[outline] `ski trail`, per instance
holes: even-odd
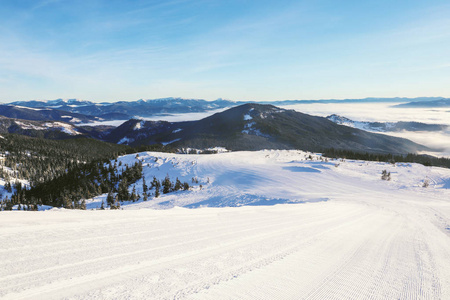
[[[306,160],[306,154],[298,151],[263,151],[252,153],[228,153],[204,156],[144,153],[139,158],[143,160],[147,181],[155,175],[161,178],[170,173],[171,178],[179,177],[187,181],[196,176],[204,186],[187,192],[173,193],[145,202],[138,202],[125,208],[161,207],[164,202],[182,206],[205,202],[205,206],[239,206],[269,199],[304,202],[300,204],[189,209],[177,207],[169,210],[74,211],[56,210],[44,212],[2,212],[0,222],[0,299],[17,299],[450,299],[450,207],[447,190],[442,187],[450,176],[449,170],[379,163],[341,162],[339,166],[315,158]],[[426,175],[436,179],[436,189],[426,189],[417,185]],[[390,182],[380,180],[380,171],[387,168],[393,173]],[[123,163],[134,163],[133,155],[120,158]],[[315,199],[325,199],[329,201],[307,203]]]

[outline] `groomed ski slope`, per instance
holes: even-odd
[[[139,159],[143,160],[145,176],[179,176],[184,181],[195,176],[203,186],[194,185],[193,190],[167,194],[155,199],[123,205],[121,211],[105,210],[73,211],[57,209],[39,212],[1,212],[0,224],[0,299],[450,299],[450,192],[450,170],[411,164],[392,164],[356,161],[321,161],[319,156],[312,155],[313,160],[304,160],[310,154],[296,151],[227,152],[215,155],[182,155],[155,153],[143,153],[119,158],[124,164]],[[392,181],[380,180],[384,168],[391,172]],[[428,188],[421,187],[425,178],[431,183]],[[203,207],[196,209],[189,209],[178,206]],[[99,199],[95,199],[88,205],[95,206]]]

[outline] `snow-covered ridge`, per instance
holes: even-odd
[[[390,123],[380,123],[379,122],[380,126],[373,126],[372,123],[368,122],[355,121],[342,116],[336,115],[334,114],[329,116],[326,118],[337,124],[359,129],[367,131],[383,132],[386,131],[384,125],[381,124],[386,124],[386,126],[391,127],[394,125]]]
[[[64,99],[61,98],[52,100],[43,99],[39,99],[27,101],[16,101],[11,103],[11,104],[18,105],[26,105],[32,103],[39,103],[44,104],[50,106],[72,105],[81,106],[91,105],[95,103],[85,100],[77,99],[71,98],[73,99]]]
[[[37,111],[47,110],[49,109],[41,108],[41,109],[29,107],[22,106],[16,105],[9,105],[7,106],[16,107],[22,109],[32,110]]]

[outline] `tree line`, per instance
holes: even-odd
[[[11,197],[0,195],[0,209],[9,209],[16,204],[28,210],[36,209],[38,205],[47,205],[70,208],[84,208],[83,200],[113,190],[123,176],[129,185],[139,179],[142,173],[137,170],[143,166],[124,166],[123,174],[119,175],[117,170],[109,166],[109,162],[122,155],[143,151],[173,151],[160,145],[141,146],[134,148],[127,146],[108,143],[85,137],[62,140],[52,140],[30,137],[14,134],[3,134],[0,138],[0,175],[6,182],[4,187],[7,193],[15,192]],[[29,181],[29,186],[25,187],[16,179],[24,179]]]
[[[440,158],[428,155],[424,155],[414,154],[411,153],[402,155],[384,154],[377,153],[359,152],[330,148],[323,151],[323,156],[331,158],[355,159],[359,160],[376,161],[393,163],[397,162],[412,163],[418,163],[427,166],[434,166],[441,167],[450,168],[450,159],[448,158],[440,157]]]

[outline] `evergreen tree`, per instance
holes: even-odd
[[[129,201],[130,199],[130,195],[128,189],[128,184],[127,179],[125,176],[119,184],[118,192],[118,196],[120,201]]]
[[[159,183],[156,187],[155,185],[155,198],[158,198],[160,195],[160,186]]]
[[[82,199],[80,207],[81,210],[86,210],[86,203],[85,199]]]
[[[136,190],[135,185],[133,185],[132,194],[131,192],[130,200],[134,202],[137,200]]]
[[[143,177],[143,185],[142,183],[143,188],[143,192],[144,194],[147,193],[148,189],[148,187],[145,180],[145,177]]]
[[[117,195],[116,194],[115,201],[115,207],[118,209],[120,209],[120,202]]]
[[[174,186],[174,190],[177,191],[181,189],[182,189],[183,186],[181,182],[178,178],[177,176],[176,181],[176,182]]]
[[[106,200],[107,205],[111,206],[112,205],[113,205],[115,201],[115,197],[114,197],[112,192],[111,189],[108,193]]]
[[[4,187],[4,188],[6,191],[11,193],[12,191],[11,183],[8,181],[7,181]]]
[[[166,194],[170,192],[172,188],[172,181],[171,183],[169,175],[167,175],[164,180],[162,184],[163,188],[163,193]]]

